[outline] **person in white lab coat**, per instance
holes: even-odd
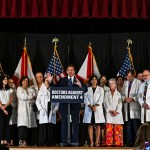
[[[17,125],[19,128],[19,146],[26,146],[27,144],[28,134],[29,130],[34,128],[37,127],[36,120],[36,116],[34,110],[33,112],[33,107],[32,107],[35,102],[35,98],[36,98],[34,90],[28,87],[29,83],[29,78],[26,76],[22,76],[20,80],[20,85],[17,89],[18,107],[18,114]],[[30,134],[30,136],[33,136],[33,134]]]
[[[122,93],[122,98],[124,106],[124,111],[125,123],[126,131],[127,129],[125,140],[126,138],[126,144],[129,148],[130,147],[134,146],[136,134],[140,125],[140,105],[138,101],[138,94],[139,88],[141,84],[141,81],[136,79],[134,76],[134,72],[133,70],[129,70],[127,73],[127,81],[125,81],[123,86]]]
[[[117,88],[118,92],[120,92],[121,94],[123,86],[124,82],[124,78],[121,76],[117,76],[116,79],[117,84]]]
[[[138,94],[139,95],[139,99],[138,100],[141,106],[141,123],[150,123],[150,74],[149,70],[145,70],[143,73],[143,75],[144,83],[141,84]]]
[[[102,75],[99,80],[99,86],[103,88],[104,92],[104,97],[105,95],[105,94],[109,89],[109,87],[107,85],[107,76],[106,75]],[[102,135],[102,139],[104,139],[105,133],[105,125],[102,125],[101,128]],[[106,116],[106,112],[103,104],[102,105],[104,112],[104,116]]]
[[[107,77],[104,75],[102,75],[99,80],[99,86],[102,87],[104,91],[104,95],[105,95],[105,91],[106,93],[109,89],[110,88],[106,85],[107,83]]]
[[[136,78],[142,82],[143,83],[144,82],[143,77],[143,73],[139,72],[136,77]]]
[[[50,146],[51,144],[51,140],[52,140],[50,136],[52,131],[51,130],[51,124],[56,124],[56,112],[58,109],[58,103],[50,103],[50,84],[52,81],[52,76],[50,80],[46,76],[44,79],[44,83],[41,87],[36,100],[36,104],[39,111],[39,146]],[[53,138],[55,138],[54,136]]]
[[[90,140],[90,146],[92,146],[94,145],[93,136],[93,129],[95,125],[96,127],[96,134],[95,146],[99,146],[100,134],[100,124],[104,124],[105,122],[104,114],[103,113],[103,109],[102,105],[104,96],[104,90],[100,87],[96,84],[98,84],[98,80],[97,76],[93,75],[89,80],[89,84],[91,85],[88,89],[88,90],[85,94],[85,100],[84,98],[85,107],[85,111],[83,121],[83,123],[87,123],[88,125],[88,132]]]
[[[37,72],[35,75],[36,80],[36,84],[32,85],[31,87],[35,92],[37,98],[37,96],[39,91],[43,84],[43,76],[42,72]],[[36,107],[36,118],[37,126],[34,136],[35,134],[36,140],[36,145],[39,145],[38,141],[39,143],[39,112]]]
[[[9,141],[10,130],[9,129],[9,123],[12,111],[12,109],[11,105],[13,101],[12,97],[10,93],[10,89],[8,85],[8,76],[4,75],[0,77],[0,136],[1,144],[5,144],[7,145]]]
[[[123,146],[123,127],[124,121],[123,123],[122,107],[122,103],[121,94],[117,91],[117,87],[116,80],[114,79],[110,79],[109,82],[110,91],[106,92],[104,99],[104,104],[106,111],[106,138],[105,145],[110,146]]]

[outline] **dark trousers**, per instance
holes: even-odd
[[[19,126],[19,140],[26,141],[27,141],[28,137],[28,128],[25,126]]]
[[[79,141],[81,146],[83,146],[88,143],[89,143],[89,138],[88,135],[89,137],[87,130],[88,132],[88,125],[84,123],[83,122],[83,117],[80,117],[79,131]]]
[[[35,146],[37,143],[37,127],[32,127],[34,128],[28,128],[28,137],[27,141],[28,145],[33,146]]]
[[[56,144],[59,145],[60,142],[61,144],[61,121],[58,121],[55,126],[56,131],[55,129]]]
[[[70,112],[72,120],[72,141],[70,142],[74,143],[78,143],[79,129],[79,118],[80,106],[82,105],[78,104],[70,104]],[[68,143],[68,137],[67,139],[68,135],[68,104],[60,104],[60,108],[61,120],[61,137],[62,143],[66,143],[64,144]]]
[[[18,131],[17,124],[12,124],[14,125],[10,125],[10,140],[13,140],[14,141],[14,145],[18,145]]]
[[[39,124],[39,146],[55,146],[56,144],[56,133],[55,135],[56,131],[55,133],[55,127],[57,127],[53,124],[49,123],[44,123],[46,124]]]
[[[9,123],[11,116],[12,111],[12,107],[10,106],[9,106],[5,109],[8,111],[8,115],[5,115],[3,111],[3,110],[0,109],[0,140],[5,140],[9,141],[10,137],[10,128]]]
[[[36,145],[39,146],[39,120],[38,119],[36,120],[37,126],[35,135],[36,139]]]
[[[125,122],[126,128],[126,145],[129,146],[133,146],[135,142],[137,132],[141,123],[140,124],[140,119],[128,119],[130,120]]]

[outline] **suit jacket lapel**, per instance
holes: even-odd
[[[69,84],[68,75],[65,80],[65,86],[68,87],[69,87]]]

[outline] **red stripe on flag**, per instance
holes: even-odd
[[[28,75],[27,72],[27,61],[28,57],[26,52],[26,48],[24,48],[22,55],[21,69],[21,78],[23,76],[27,76]]]
[[[19,82],[19,78],[18,78],[15,76],[12,77],[12,78],[16,86],[18,86]]]
[[[87,62],[88,60],[87,65],[87,79],[89,79],[93,74],[93,58],[92,49],[90,46],[88,49],[88,58]]]
[[[76,75],[76,78],[80,79],[80,81],[81,79],[83,83],[84,81],[85,85],[88,81],[88,79],[84,79],[78,75]]]

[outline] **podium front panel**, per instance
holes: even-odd
[[[84,103],[84,88],[74,87],[51,87],[50,90],[50,102],[68,103]]]

